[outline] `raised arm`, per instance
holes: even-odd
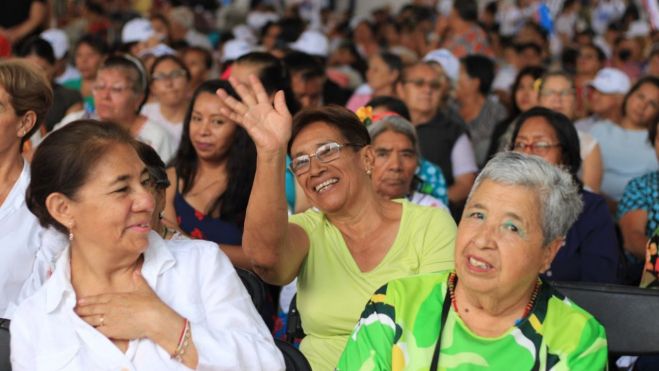
[[[227,117],[243,126],[254,142],[257,150],[257,163],[254,181],[247,208],[243,237],[243,249],[252,263],[254,270],[266,281],[273,284],[284,284],[292,281],[297,274],[309,247],[308,237],[301,227],[288,223],[288,211],[285,196],[285,168],[286,148],[291,135],[292,118],[286,106],[283,91],[276,92],[273,105],[259,80],[255,76],[250,76],[250,88],[234,79],[229,80],[243,101],[241,102],[231,97],[221,89],[217,92],[224,104],[222,111]]]

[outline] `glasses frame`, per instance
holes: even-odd
[[[345,147],[362,148],[363,146],[358,144],[350,143],[345,143],[343,144],[331,141],[323,144],[318,147],[314,153],[310,154],[305,154],[299,155],[291,159],[291,161],[288,167],[291,172],[296,176],[304,174],[308,172],[311,166],[311,160],[315,158],[322,163],[328,163],[340,158],[341,149]],[[336,152],[331,152],[331,154],[336,153],[336,157],[328,159],[324,159],[325,155],[321,153],[321,150],[325,150],[329,145],[330,147],[327,151],[333,151],[335,147]],[[301,168],[296,169],[295,165],[296,161],[297,160],[302,158],[308,158],[307,165]],[[328,156],[330,153],[328,152]]]
[[[538,155],[543,155],[547,154],[550,149],[557,147],[562,147],[561,143],[550,143],[542,141],[539,141],[530,143],[518,142],[513,142],[513,150],[517,152],[525,152],[527,148],[530,149],[531,153]]]

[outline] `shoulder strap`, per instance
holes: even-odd
[[[451,302],[449,290],[447,285],[446,295],[445,293],[442,309],[440,323],[440,327],[439,332],[430,367],[429,371],[434,371],[438,370],[439,353],[440,353],[442,335],[450,308]]]

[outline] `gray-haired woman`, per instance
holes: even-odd
[[[346,347],[338,366],[339,370],[367,369],[371,370],[404,369],[408,367],[452,370],[458,367],[485,367],[495,369],[518,369],[555,368],[600,370],[606,368],[607,350],[604,328],[592,316],[557,292],[538,276],[547,269],[563,241],[567,231],[581,211],[582,201],[571,175],[535,156],[506,152],[498,155],[488,163],[476,180],[470,194],[458,229],[455,254],[456,270],[415,276],[391,281],[372,296]]]
[[[375,155],[371,178],[373,186],[377,193],[388,199],[408,198],[412,202],[420,205],[447,208],[443,202],[429,195],[415,191],[416,181],[415,172],[421,161],[421,156],[416,133],[414,126],[403,117],[393,115],[384,117],[367,128],[371,139],[371,143]]]

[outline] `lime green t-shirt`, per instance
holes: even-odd
[[[593,317],[543,281],[531,313],[528,317],[497,338],[484,338],[472,332],[450,306],[442,337],[438,369],[454,371],[469,370],[601,370],[607,368],[607,343],[603,326]],[[362,314],[361,318],[350,338],[338,364],[337,370],[361,370],[429,370],[439,331],[442,308],[447,288],[447,279],[450,272],[441,272],[411,277],[392,281],[375,292]]]
[[[416,274],[452,269],[454,265],[454,243],[456,226],[450,215],[444,210],[416,205],[402,199],[402,215],[398,233],[392,246],[378,266],[369,272],[361,272],[349,251],[340,232],[322,213],[312,210],[292,216],[290,221],[304,228],[310,242],[310,248],[298,274],[297,289],[297,304],[306,336],[299,347],[309,361],[314,370],[332,370],[336,365],[347,340],[372,292],[389,280]]]

